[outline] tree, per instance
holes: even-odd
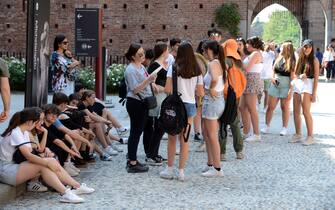
[[[237,36],[239,32],[239,26],[241,17],[239,12],[238,9],[238,5],[233,3],[229,3],[231,4],[224,4],[215,10],[215,20],[219,27],[221,27],[226,30],[228,30],[229,33],[234,36]]]
[[[294,46],[297,47],[300,45],[300,39],[301,29],[297,20],[294,16],[290,11],[276,11],[271,14],[269,18],[269,22],[265,23],[264,27],[263,40],[268,41],[272,40],[277,43],[281,43],[287,40],[291,40]]]

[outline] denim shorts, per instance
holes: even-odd
[[[279,85],[277,86],[272,83],[271,82],[269,90],[268,92],[270,96],[277,98],[287,98],[288,96],[289,91],[290,87],[290,77],[288,76],[278,76],[277,80],[279,81]]]
[[[6,161],[0,160],[0,182],[14,186],[16,186],[16,176],[19,169],[20,164],[16,164],[12,162],[8,162]]]
[[[196,116],[196,111],[197,113],[196,106],[196,105],[192,103],[186,103],[184,102],[185,107],[187,114],[188,118]]]
[[[217,96],[219,97],[214,98],[209,95],[206,94],[203,99],[202,112],[202,118],[212,120],[218,120],[221,116],[223,113],[225,105],[225,103],[223,95]]]

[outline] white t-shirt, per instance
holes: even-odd
[[[189,79],[183,78],[179,76],[178,75],[177,81],[177,85],[178,91],[181,95],[181,98],[184,103],[188,103],[195,104],[195,96],[196,86],[199,85],[203,85],[203,76],[201,75],[197,76],[196,76]],[[172,78],[172,67],[171,65],[168,69],[167,76],[168,77]]]
[[[175,60],[174,56],[171,54],[169,54],[167,60],[166,60],[168,64],[168,68],[174,64]]]
[[[323,55],[323,61],[325,61],[329,62],[330,61],[334,61],[334,57],[330,51],[325,51]]]
[[[26,142],[30,142],[29,133],[28,131],[24,131],[23,133],[19,127],[14,128],[11,133],[2,139],[0,141],[0,159],[4,161],[9,161],[10,163],[13,159],[13,155],[16,149],[15,148],[16,146]],[[31,144],[26,144],[22,146],[26,146],[31,148]]]
[[[209,90],[210,89],[210,85],[212,81],[211,70],[209,66],[208,69],[208,70],[205,75],[203,79],[203,84],[204,82],[205,89]],[[215,88],[214,89],[218,92],[222,92],[224,90],[224,86],[223,77],[221,74],[218,78],[218,81]],[[216,62],[221,66],[220,62],[216,59],[211,62]]]
[[[263,58],[263,69],[261,75],[261,79],[271,79],[273,75],[273,63],[275,59],[275,53],[273,51],[269,51],[269,52],[264,51],[262,54]]]

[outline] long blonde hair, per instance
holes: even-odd
[[[295,66],[296,62],[296,58],[295,57],[293,44],[289,42],[286,42],[282,44],[282,50],[279,57],[278,58],[276,62],[279,62],[280,59],[284,58],[285,62],[285,70],[286,72],[290,72],[294,71]]]

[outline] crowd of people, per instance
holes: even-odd
[[[31,107],[15,113],[10,120],[8,128],[2,133],[0,144],[0,181],[13,186],[27,182],[28,190],[42,192],[48,190],[45,184],[61,194],[60,201],[65,202],[77,203],[85,201],[78,195],[94,193],[94,189],[78,182],[73,178],[80,173],[80,168],[99,158],[103,161],[110,161],[112,157],[124,151],[117,144],[127,144],[126,169],[128,173],[148,172],[149,166],[162,166],[165,161],[168,165],[160,173],[160,178],[187,181],[185,170],[189,152],[189,137],[182,132],[178,135],[168,135],[167,154],[160,154],[160,144],[165,132],[159,120],[162,102],[172,94],[175,86],[184,105],[188,124],[194,127],[194,140],[200,142],[197,152],[207,152],[207,161],[201,175],[205,177],[223,177],[221,162],[226,160],[227,133],[231,132],[236,158],[243,159],[244,142],[253,142],[261,140],[261,132],[264,136],[270,132],[270,125],[274,110],[280,100],[282,115],[282,128],[280,135],[284,136],[288,135],[287,129],[290,116],[289,105],[293,96],[295,133],[289,143],[301,142],[307,146],[314,143],[313,132],[313,120],[310,111],[311,105],[316,99],[320,66],[327,69],[327,79],[334,75],[334,46],[329,45],[321,63],[314,54],[313,40],[306,39],[298,49],[294,49],[292,42],[288,40],[279,46],[272,43],[265,43],[258,37],[222,40],[222,33],[216,29],[208,30],[208,38],[201,41],[195,50],[190,40],[182,40],[178,38],[157,40],[152,49],[144,49],[140,44],[132,43],[125,55],[129,62],[124,73],[125,83],[127,87],[126,108],[130,121],[130,129],[125,128],[96,96],[94,91],[85,89],[81,84],[74,84],[80,62],[73,58],[68,48],[68,41],[64,35],[57,35],[54,41],[54,51],[51,56],[53,97],[52,102],[41,107]],[[238,114],[228,123],[221,120],[226,107],[234,99]],[[265,126],[260,129],[258,113],[258,106],[264,94]],[[139,162],[137,156],[138,147],[142,134],[146,163]],[[0,59],[1,75],[1,91],[6,91],[2,78],[8,76],[8,71]],[[6,120],[10,111],[8,99],[0,116],[0,121]],[[301,128],[301,109],[307,126],[307,138],[303,138]],[[154,97],[156,101],[155,107],[150,108],[146,99]],[[178,171],[175,175],[174,165],[176,154],[179,154]],[[229,94],[229,89],[234,90],[234,98]],[[177,80],[173,79],[173,74],[177,75]]]

